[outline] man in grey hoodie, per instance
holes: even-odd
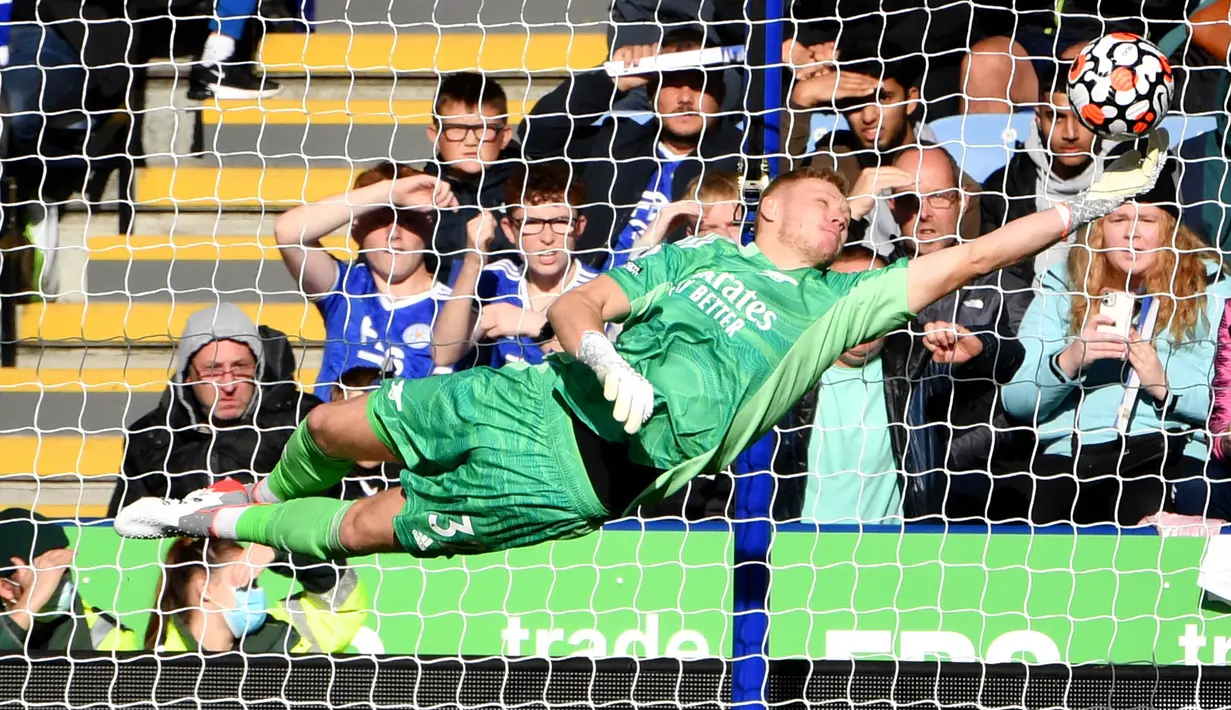
[[[236,305],[226,303],[199,311],[190,316],[175,350],[172,380],[157,406],[129,427],[122,473],[109,507],[108,518],[130,502],[146,496],[178,498],[228,476],[249,482],[272,470],[295,427],[320,400],[300,392],[294,381],[295,361],[284,334],[263,326],[258,328]]]

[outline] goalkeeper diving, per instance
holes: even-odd
[[[518,369],[482,367],[418,380],[389,379],[367,396],[319,406],[299,425],[272,474],[250,487],[229,480],[180,500],[140,499],[121,511],[113,526],[122,537],[209,536],[254,543],[325,559],[403,550],[419,558],[488,552],[583,536],[640,505],[668,497],[698,474],[721,471],[784,416],[843,351],[901,327],[925,306],[979,277],[1029,258],[1154,185],[1168,138],[1162,130],[1152,133],[1144,157],[1135,150],[1118,159],[1089,190],[1054,208],[1020,218],[983,237],[875,271],[839,274],[825,269],[845,244],[850,215],[844,180],[832,171],[804,168],[782,174],[762,194],[752,244],[744,247],[712,234],[663,246],[559,297],[548,312],[548,326],[564,350],[540,365]],[[356,460],[401,463],[401,487],[353,502],[320,497],[350,472]],[[624,323],[614,344],[603,333],[607,321]]]

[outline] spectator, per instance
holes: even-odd
[[[981,0],[977,2],[921,2],[917,0],[795,0],[790,7],[796,27],[785,32],[790,41],[810,50],[843,40],[856,39],[896,48],[905,54],[927,58],[927,72],[921,83],[921,98],[926,105],[930,119],[965,112],[959,100],[963,91],[959,73],[962,60],[968,56],[971,44],[988,34],[1011,34],[1024,25],[1051,22],[1055,4],[1050,0]]]
[[[355,466],[350,475],[341,481],[337,493],[343,500],[353,500],[370,496],[399,485],[400,467],[395,464],[372,461],[359,461]],[[373,367],[355,367],[348,370],[341,375],[339,383],[332,386],[331,401],[343,401],[364,395],[378,386],[385,375],[380,369]]]
[[[738,3],[727,0],[614,0],[611,5],[611,22],[608,29],[608,43],[609,55],[629,46],[659,46],[666,36],[681,30],[700,31],[699,20],[707,40],[717,46],[745,45],[747,41],[747,21],[742,2]],[[724,85],[723,111],[741,110],[744,96],[743,70],[729,67],[722,74]],[[651,113],[654,109],[644,87],[637,87],[616,100],[610,108],[614,111]]]
[[[1227,20],[1227,0],[1196,2],[1152,1],[1125,3],[1114,0],[1063,0],[1051,3],[1034,0],[1029,13],[1018,12],[1021,21],[998,31],[993,29],[973,44],[962,62],[964,112],[1006,112],[1025,107],[1034,100],[1035,87],[1043,88],[1047,77],[1055,73],[1057,64],[1070,59],[1089,41],[1117,31],[1134,33],[1152,41],[1166,52],[1185,44],[1191,30],[1192,45],[1199,46],[1218,33],[1217,20]],[[1186,52],[1181,63],[1205,76],[1194,79],[1194,73],[1178,78],[1177,105],[1190,112],[1212,111],[1211,101],[1226,95],[1211,90],[1218,83],[1213,71],[1201,71],[1225,64],[1226,46],[1214,40],[1214,52]],[[1047,14],[1054,14],[1055,27]]]
[[[608,31],[609,50],[613,51],[628,46],[657,45],[673,31],[696,28],[698,21],[704,26],[708,40],[721,45],[745,45],[747,23],[743,3],[730,0],[615,0],[611,4],[611,21]]]
[[[1018,12],[1021,21],[997,30],[993,28],[971,46],[971,50],[962,60],[963,112],[1008,112],[1027,107],[1033,101],[1037,89],[1044,89],[1049,78],[1057,72],[1057,66],[1071,60],[1082,47],[1090,41],[1114,32],[1130,32],[1147,38],[1165,48],[1184,43],[1186,7],[1205,6],[1210,3],[1151,1],[1127,4],[1110,0],[1063,0],[1053,3],[1034,0],[1028,13]],[[1218,12],[1202,14],[1200,8],[1192,16],[1193,22],[1219,17]],[[1176,98],[1189,106],[1183,92]],[[1225,3],[1220,17],[1226,18]]]
[[[546,312],[560,294],[594,279],[598,274],[573,256],[576,239],[586,231],[586,220],[577,207],[585,202],[586,187],[565,163],[532,164],[526,172],[516,174],[506,182],[506,214],[500,221],[501,230],[519,248],[519,260],[501,260],[484,266],[483,259],[488,252],[495,233],[495,220],[488,212],[471,221],[472,247],[468,250],[453,286],[452,297],[443,307],[435,329],[435,363],[439,368],[454,365],[477,341],[486,347],[480,362],[497,368],[510,363],[539,364],[548,352],[560,350],[553,337],[545,343],[539,336],[547,323]]]
[[[218,652],[238,650],[247,653],[336,653],[346,650],[365,621],[370,599],[356,572],[340,560],[340,566],[293,554],[289,556],[258,544],[247,548],[226,540],[178,538],[170,545],[154,595],[154,607],[146,631],[144,648],[167,652]],[[258,579],[265,569],[289,576],[303,585],[303,590],[270,606]]]
[[[1043,276],[1042,287],[1023,320],[1019,333],[1026,351],[1022,367],[1003,390],[1003,402],[1011,417],[1038,430],[1039,448],[996,461],[999,471],[1008,474],[1000,488],[1015,495],[1034,523],[1070,521],[1083,524],[1113,521],[1131,526],[1161,511],[1187,513],[1202,511],[1174,510],[1167,482],[1179,479],[1202,480],[1207,474],[1209,451],[1205,429],[1211,406],[1210,384],[1215,354],[1214,333],[1229,290],[1217,257],[1204,249],[1200,238],[1180,222],[1172,184],[1165,173],[1156,189],[1091,225],[1080,248],[1070,250],[1067,260]],[[1097,311],[1105,290],[1150,296],[1159,303],[1155,332],[1132,332],[1128,339],[1099,330],[1114,321]],[[1129,367],[1140,377],[1141,386],[1121,437],[1116,434],[1117,413],[1123,400]]]
[[[234,304],[223,304],[192,313],[177,344],[171,383],[156,407],[128,428],[122,475],[109,506],[108,517],[112,517],[124,506],[145,496],[178,499],[230,475],[248,482],[272,470],[295,427],[319,401],[313,396],[302,394],[294,382],[295,360],[284,334],[266,327],[259,328]]]
[[[1190,14],[1187,23],[1177,23],[1167,35],[1158,40],[1159,48],[1170,57],[1176,76],[1176,99],[1173,103],[1173,109],[1181,109],[1186,113],[1213,113],[1225,121],[1228,109],[1228,63],[1231,59],[1231,0],[1202,0]],[[1225,129],[1219,135],[1225,135]]]
[[[626,262],[633,244],[645,232],[663,205],[681,197],[684,186],[696,176],[714,170],[737,170],[744,137],[733,121],[717,114],[725,91],[718,68],[623,76],[615,82],[602,70],[579,73],[566,80],[539,101],[520,129],[526,157],[535,159],[565,157],[572,159],[587,187],[587,231],[577,247],[583,251],[595,250],[599,261],[607,268]],[[612,108],[612,101],[639,86],[646,86],[654,100],[656,116],[645,125],[631,118],[617,116],[595,123]],[[664,38],[662,53],[702,49],[705,39],[698,33],[677,30]],[[654,46],[629,46],[616,51],[615,60],[631,64],[658,51]]]
[[[438,259],[427,247],[436,221],[432,208],[457,206],[448,183],[405,166],[384,163],[360,173],[351,191],[313,204],[297,207],[280,216],[274,226],[283,261],[306,295],[314,300],[324,319],[327,341],[315,391],[317,398],[327,399],[342,373],[356,366],[373,366],[399,377],[422,377],[432,373],[432,326],[449,288],[435,279]],[[361,256],[357,263],[343,264],[320,246],[322,238],[347,224]]]
[[[887,362],[881,358],[885,337],[846,350],[822,376],[817,388],[796,406],[803,419],[796,450],[806,454],[806,477],[800,517],[817,523],[894,523],[903,519],[903,486],[922,481],[918,477],[902,479],[897,470],[916,468],[904,459],[911,455],[904,446],[906,436],[894,436],[905,412],[904,401],[892,387],[893,377],[886,372]],[[885,261],[862,246],[846,248],[829,268],[838,273],[848,273],[886,267]]]
[[[114,617],[86,603],[80,596],[71,569],[74,554],[64,530],[41,515],[17,508],[9,508],[0,513],[0,652],[32,653],[37,652],[122,651],[138,649],[137,638],[133,631],[118,624]]]
[[[1227,21],[1231,8],[1228,0],[1220,0],[1194,14],[1192,19],[1203,23],[1193,26],[1190,50],[1194,48],[1209,55],[1213,64],[1215,57],[1219,68],[1213,72],[1202,72],[1203,83],[1214,85],[1204,93],[1210,96],[1207,110],[1214,110],[1215,129],[1184,142],[1178,152],[1184,164],[1181,188],[1186,220],[1213,245],[1225,252],[1231,252],[1231,159],[1231,71],[1227,71],[1231,63],[1231,22]]]
[[[861,207],[853,217],[850,229],[851,241],[863,241],[884,257],[890,255],[901,232],[881,194],[913,183],[913,177],[891,167],[897,154],[912,145],[934,141],[936,135],[921,121],[919,95],[920,59],[890,45],[879,45],[854,37],[848,40],[844,37],[837,46],[838,70],[821,72],[794,83],[790,100],[794,109],[836,108],[845,117],[850,128],[828,134],[815,153],[804,158],[808,164],[834,168],[851,183],[852,208]],[[963,214],[961,237],[971,240],[978,235],[978,211]],[[788,149],[797,157],[805,152],[807,135],[798,130],[805,123],[798,121]],[[978,184],[963,173],[962,188],[970,193],[978,192]]]
[[[732,172],[713,172],[695,178],[684,188],[683,199],[670,203],[659,212],[650,228],[635,243],[629,258],[635,259],[665,240],[669,242],[697,235],[716,234],[737,243],[741,242],[745,213],[740,176]]]
[[[806,492],[785,490],[786,499],[804,500],[802,516],[821,522],[881,522],[898,520],[903,502],[908,520],[948,511],[960,513],[987,501],[986,479],[963,475],[948,485],[939,478],[941,469],[955,473],[987,471],[993,446],[1014,445],[1003,410],[999,407],[996,383],[1007,382],[1020,363],[1023,349],[1013,337],[1031,298],[1025,283],[1006,271],[989,275],[925,308],[906,330],[849,351],[823,379],[819,390],[803,402],[783,428],[803,431],[801,440],[787,443],[777,469],[836,477],[830,484],[806,476]],[[961,171],[947,152],[935,145],[900,150],[894,167],[914,179],[889,205],[905,239],[896,254],[912,258],[957,244],[960,216],[974,199],[957,188]],[[886,261],[863,246],[848,246],[833,268],[845,272],[883,266]],[[817,403],[817,397],[835,402],[865,402],[861,411],[842,411],[842,405]],[[850,201],[853,215],[868,207],[856,197]],[[860,464],[851,454],[869,457]],[[821,489],[843,493],[819,495]],[[787,519],[802,514],[787,510]]]
[[[779,427],[790,434],[779,449],[773,469],[783,474],[775,505],[776,520],[801,519],[826,524],[885,524],[918,519],[940,512],[944,491],[936,488],[935,470],[939,468],[937,427],[926,427],[918,407],[913,407],[926,355],[910,334],[900,331],[843,352],[814,389],[801,400]],[[886,260],[862,245],[849,245],[829,267],[840,274],[886,267]]]
[[[1214,460],[1219,464],[1218,471],[1231,470],[1231,300],[1224,307],[1222,318],[1218,325],[1214,376],[1212,382],[1213,402],[1209,425],[1212,438],[1211,448]],[[1198,511],[1220,519],[1231,520],[1231,484],[1226,481],[1199,481],[1188,484],[1177,484],[1177,506],[1182,502],[1178,499],[1184,498],[1188,504],[1182,508],[1190,512]],[[1192,496],[1197,502],[1208,497],[1208,506],[1196,505],[1186,500]]]
[[[961,113],[1006,113],[1029,108],[1039,94],[1047,91],[1050,78],[1059,74],[1058,67],[1071,61],[1086,43],[1104,33],[1070,15],[1062,16],[1057,12],[1061,24],[1054,27],[1055,18],[1034,12],[1030,20],[1009,28],[1005,34],[993,34],[975,41],[961,62]]]
[[[1014,154],[1007,166],[992,173],[984,183],[981,204],[981,232],[986,234],[1021,216],[1050,208],[1073,197],[1090,186],[1101,172],[1103,156],[1115,145],[1099,139],[1079,121],[1069,104],[1065,87],[1053,77],[1043,83],[1032,131],[1027,135],[1024,143],[1016,143]],[[1075,234],[1071,235],[1068,243],[1058,244],[1020,267],[1021,275],[1030,280],[1042,276],[1052,266],[1063,261]]]
[[[505,91],[495,79],[474,72],[459,72],[442,77],[436,96],[433,122],[426,130],[428,138],[436,148],[436,159],[425,164],[424,172],[447,180],[460,206],[493,209],[503,206],[505,180],[521,163],[520,146],[512,141],[513,131],[509,123],[509,107]],[[433,250],[444,258],[451,272],[456,255],[466,246],[466,222],[477,214],[477,209],[464,209],[454,212],[442,213],[432,245]]]
[[[220,100],[270,98],[281,92],[281,85],[255,70],[254,51],[262,22],[248,22],[256,16],[257,0],[215,0],[213,16],[209,21],[209,34],[206,39],[198,62],[194,64],[190,74],[187,97],[194,100],[216,99]]]
[[[1028,282],[1009,269],[984,276],[924,308],[909,326],[924,348],[915,347],[905,355],[907,377],[924,380],[920,387],[925,421],[950,424],[939,433],[946,468],[955,472],[988,472],[992,448],[1018,444],[1007,430],[1007,419],[999,402],[997,384],[1007,383],[1020,364],[1024,349],[1015,337],[1032,297]],[[910,192],[897,194],[890,200],[891,210],[904,235],[908,258],[931,253],[960,242],[957,234],[962,213],[977,211],[979,195],[969,195],[958,188],[961,171],[952,156],[942,148],[930,146],[904,150],[898,154],[895,167],[916,178]]]
[[[56,263],[60,249],[59,206],[84,187],[89,158],[100,156],[91,140],[96,129],[117,112],[126,112],[134,72],[142,72],[133,54],[140,38],[137,23],[126,21],[124,3],[84,3],[80,0],[13,0],[9,34],[9,60],[0,84],[10,117],[5,120],[7,147],[5,170],[16,182],[19,200],[25,203],[20,231],[31,257],[22,271],[29,274],[29,286],[37,299],[52,300],[60,294],[60,278]],[[115,146],[108,146],[100,152],[115,152]]]

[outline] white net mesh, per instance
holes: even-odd
[[[617,0],[367,3],[319,0],[312,9],[261,2],[217,74],[205,60],[232,45],[207,38],[211,8],[188,4],[52,27],[78,11],[14,4],[5,73],[5,302],[16,309],[16,366],[0,369],[0,504],[61,521],[76,554],[71,573],[79,603],[63,631],[30,634],[15,585],[0,618],[0,653],[142,647],[171,543],[122,540],[109,526],[116,505],[142,495],[178,496],[228,475],[267,474],[306,408],[303,392],[333,398],[333,384],[368,388],[357,366],[420,377],[433,373],[431,338],[467,248],[465,213],[396,213],[406,231],[426,226],[434,272],[390,287],[357,259],[417,269],[423,248],[361,245],[371,211],[345,207],[322,239],[283,212],[345,192],[378,161],[444,166],[461,201],[497,209],[495,251],[566,249],[588,261],[542,289],[535,279],[554,265],[533,254],[484,271],[473,317],[459,329],[495,333],[456,366],[542,360],[530,325],[557,293],[689,225],[740,234],[746,174],[755,177],[764,117],[781,121],[781,156],[832,166],[871,196],[857,206],[858,239],[889,259],[954,236],[969,239],[1085,190],[1111,147],[1089,140],[1062,100],[1070,44],[1123,27],[1159,43],[1178,71],[1169,198],[1198,241],[1168,242],[1175,219],[1142,213],[1128,224],[1167,235],[1132,254],[1119,283],[1160,303],[1158,344],[1130,359],[1142,388],[1118,439],[1116,418],[1129,370],[1068,371],[1074,301],[1117,286],[1115,228],[1127,253],[1126,227],[1102,226],[1085,263],[1064,248],[939,303],[873,353],[830,370],[813,398],[735,464],[736,473],[774,470],[750,517],[774,522],[768,653],[770,659],[1225,665],[1231,628],[1220,604],[1221,549],[1205,538],[1231,511],[1218,441],[1226,429],[1222,253],[1228,239],[1227,2],[1164,10],[1127,3],[1112,15],[1069,6],[1056,29],[1053,8],[977,3],[835,12],[795,7],[781,23],[784,111],[761,110],[764,75],[728,69],[664,83],[680,104],[666,107],[639,93],[645,82],[585,72],[611,60],[608,32],[616,20],[622,46],[642,44],[699,18],[711,44],[732,46],[731,31],[766,27],[719,2],[682,10]],[[408,555],[367,556],[295,574],[248,559],[285,634],[248,657],[314,652],[478,659],[574,656],[736,660],[737,568],[751,564],[730,523],[741,516],[731,474],[697,477],[681,495],[581,539],[486,555],[419,562]],[[265,380],[251,405],[240,395],[237,428],[202,418],[199,400],[219,387],[173,385],[192,365],[175,350],[191,314],[229,303],[266,330],[262,359],[224,363],[195,379],[228,384],[258,366]],[[589,679],[527,696],[425,694],[422,704],[730,703],[726,670],[703,682],[630,665],[649,690]],[[560,157],[586,182],[584,234],[559,194],[506,203],[502,184],[523,154],[537,162]],[[17,683],[27,704],[127,703],[105,684],[73,700],[52,675]],[[881,699],[838,685],[771,687],[771,700]],[[197,620],[235,603],[207,603],[197,590],[177,632],[204,644]],[[373,466],[338,491],[356,499],[387,488],[394,478]],[[411,702],[377,697],[375,681],[355,670],[356,693],[338,691],[334,704]],[[936,143],[960,168],[947,185],[936,153],[902,159],[903,144]],[[731,111],[687,148],[693,96],[707,112]],[[513,677],[501,663],[457,671],[469,679]],[[1196,535],[1164,540],[1141,518],[1163,513],[1162,526]],[[243,705],[244,691],[222,684],[202,696]],[[285,678],[267,695],[289,702],[296,694]],[[457,84],[457,72],[482,72],[476,89]],[[487,98],[495,82],[507,97],[506,112]],[[479,107],[448,96],[483,91]],[[1088,531],[1027,526],[1076,522]],[[345,659],[324,664],[344,680]]]

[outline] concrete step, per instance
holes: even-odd
[[[106,394],[159,394],[168,386],[172,374],[170,368],[40,368],[15,367],[0,369],[0,393],[40,394],[48,397],[63,394],[85,395]],[[315,368],[303,368],[295,373],[295,382],[309,386],[314,385],[319,370]]]
[[[206,127],[240,126],[307,125],[317,126],[394,125],[405,124],[423,126],[433,124],[433,101],[429,99],[362,99],[345,97],[338,99],[298,98],[284,98],[218,101],[202,106],[201,117]],[[533,101],[509,101],[509,123],[519,124],[523,115],[533,107]]]
[[[125,427],[155,408],[171,379],[167,369],[147,369],[108,370],[104,369],[66,370],[0,368],[0,393],[6,404],[0,411],[0,444],[7,451],[35,451],[38,436],[58,438],[86,433],[93,437],[122,436]],[[26,462],[38,460],[27,456],[4,464],[17,467],[13,472],[49,475],[83,470],[59,463],[38,467]],[[315,385],[317,369],[305,369],[296,373],[295,381],[306,391]],[[26,442],[14,444],[10,437],[24,437]]]
[[[434,29],[430,22],[374,34],[355,34],[348,32],[320,32],[312,34],[273,34],[264,39],[259,58],[267,72],[276,75],[364,75],[368,76],[433,75],[461,71],[479,71],[490,74],[507,74],[562,77],[573,71],[597,67],[608,58],[605,31],[593,25],[586,30],[572,31],[558,22],[538,27],[510,26],[506,32],[489,32],[476,23],[459,27]]]
[[[5,404],[0,413],[0,484],[13,482],[12,476],[41,478],[70,474],[93,477],[112,474],[119,470],[123,428],[155,407],[171,379],[173,352],[170,347],[160,348],[24,348],[19,351],[18,367],[0,369],[0,396]],[[315,382],[322,362],[320,348],[294,348],[297,366],[292,378],[307,392]]]
[[[480,27],[492,33],[550,26],[558,32],[572,27],[581,30],[605,32],[603,25],[610,17],[611,0],[474,0],[398,0],[394,2],[375,2],[371,0],[316,0],[317,26],[320,32],[381,32],[396,28],[415,28],[421,31],[440,28]]]
[[[219,299],[265,303],[304,303],[304,297],[282,261],[279,251],[272,238],[232,236],[134,237],[108,236],[91,238],[86,246],[86,298],[90,303],[179,301],[212,303]],[[340,235],[327,238],[324,248],[341,261],[351,261],[359,256],[352,241]]]
[[[23,434],[11,434],[0,437],[0,441],[4,446],[5,456],[0,457],[0,482],[14,482],[18,479],[25,479],[62,476],[67,474],[82,477],[101,477],[115,475],[120,469],[124,443],[121,435],[104,436],[70,432],[57,435],[27,432]]]
[[[134,192],[134,201],[140,208],[170,210],[269,210],[283,211],[293,206],[317,201],[347,191],[354,179],[367,166],[339,167],[268,167],[219,166],[204,161],[181,161],[179,166],[157,166],[138,170]]]
[[[49,372],[53,382],[61,381],[54,372],[85,373],[93,371],[112,372],[168,372],[173,366],[173,350],[169,348],[129,348],[125,347],[55,348],[19,347],[16,369],[0,369],[0,372],[24,370],[39,373]],[[298,368],[312,372],[319,371],[322,358],[322,349],[312,347],[303,347],[292,350]],[[86,382],[94,381],[91,375],[81,374]]]
[[[429,100],[324,100],[276,99],[257,102],[219,102],[217,108],[207,107],[199,115],[202,125],[201,149],[227,166],[281,166],[348,167],[356,162],[369,163],[380,160],[417,164],[433,159],[440,152],[426,131],[433,122],[433,102]],[[510,123],[519,124],[524,113],[533,106],[534,101],[513,101],[510,106]]]
[[[50,518],[80,520],[103,518],[118,478],[112,477],[83,480],[74,476],[53,480],[27,480],[0,477],[0,498],[6,506],[32,509]]]
[[[321,344],[325,336],[322,319],[317,308],[300,295],[298,302],[269,303],[232,300],[225,294],[219,294],[209,301],[190,302],[178,297],[175,302],[106,302],[30,304],[18,306],[18,339],[23,346],[48,348],[93,346],[117,348],[170,347],[183,331],[188,317],[208,304],[220,301],[235,302],[257,325],[267,325],[284,333],[294,345]]]

